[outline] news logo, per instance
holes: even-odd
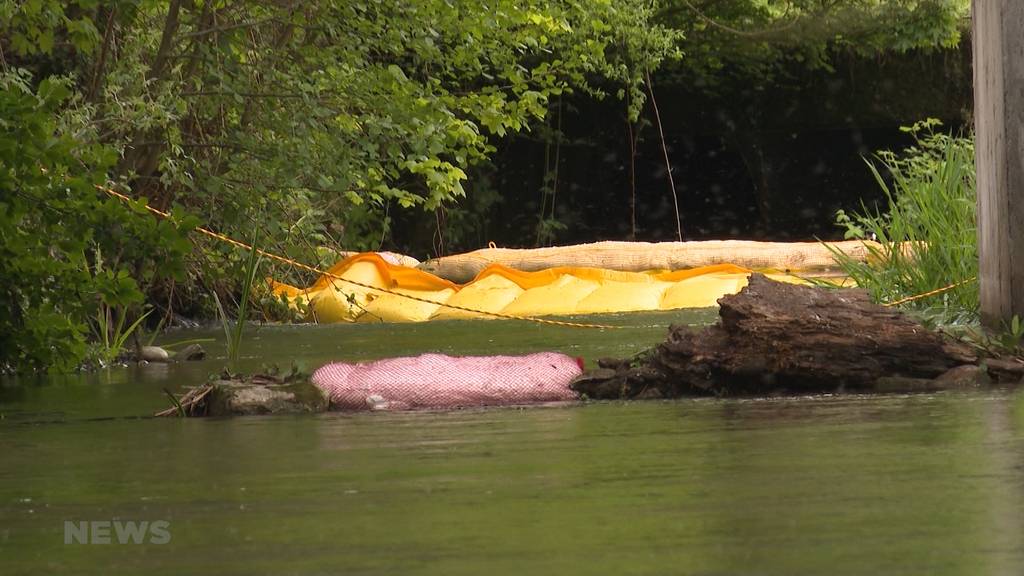
[[[91,521],[64,521],[64,544],[87,544],[91,545],[130,544],[167,544],[171,541],[170,524],[167,520],[146,521],[95,520]]]

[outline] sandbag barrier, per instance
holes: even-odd
[[[867,260],[872,248],[882,249],[879,243],[861,241],[784,243],[734,240],[709,241],[665,242],[660,243],[607,241],[569,246],[528,249],[488,248],[462,254],[433,259],[420,264],[417,268],[446,280],[458,283],[469,282],[489,266],[495,264],[516,270],[529,272],[561,267],[597,268],[625,272],[670,271],[698,268],[721,264],[729,264],[753,270],[773,270],[785,273],[817,273],[837,269],[830,247],[838,250],[857,260]]]
[[[560,267],[531,272],[516,270],[495,264],[489,265],[467,284],[457,284],[419,269],[391,264],[375,253],[363,253],[346,259],[333,267],[310,287],[300,288],[273,282],[273,291],[297,305],[301,302],[309,312],[309,320],[321,323],[342,322],[413,322],[444,319],[485,318],[495,314],[510,317],[527,317],[712,307],[722,295],[737,293],[745,284],[752,270],[731,264],[720,264],[683,270],[659,272],[630,272],[584,267]],[[799,283],[804,281],[800,277],[788,274],[771,274],[777,280]]]

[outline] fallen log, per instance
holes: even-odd
[[[687,327],[671,326],[667,340],[642,357],[628,360],[601,360],[601,369],[584,375],[573,384],[573,389],[592,398],[676,397],[690,395],[760,395],[778,393],[815,393],[841,391],[897,391],[962,386],[981,381],[983,375],[962,370],[943,379],[939,377],[960,366],[977,364],[979,358],[972,347],[930,330],[899,311],[872,303],[866,291],[858,289],[831,289],[779,283],[755,273],[741,293],[720,298],[720,322],[697,332]]]

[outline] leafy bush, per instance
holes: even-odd
[[[909,306],[920,309],[932,309],[944,322],[977,315],[979,302],[977,282],[970,281],[977,277],[978,265],[975,208],[975,176],[973,143],[972,139],[935,132],[938,121],[928,120],[904,129],[914,137],[915,144],[899,154],[889,151],[879,152],[876,163],[868,163],[884,193],[887,204],[885,212],[864,206],[861,214],[837,213],[837,224],[844,228],[846,239],[877,240],[880,245],[868,244],[871,256],[868,262],[858,262],[837,252],[837,260],[850,277],[860,286],[868,289],[876,301],[889,302],[956,284],[955,288],[933,296],[913,301]]]
[[[629,92],[639,107],[643,72],[676,53],[679,34],[650,22],[655,7],[647,0],[580,2],[572,0],[413,0],[398,2],[128,2],[109,0],[40,0],[32,2],[0,2],[0,66],[27,67],[41,77],[55,72],[75,78],[75,94],[58,113],[78,139],[107,144],[120,156],[110,176],[163,210],[176,202],[202,215],[205,225],[243,239],[257,226],[267,248],[306,262],[315,262],[317,248],[377,249],[388,231],[386,219],[405,210],[441,210],[465,199],[467,170],[490,157],[502,136],[531,129],[548,113],[549,100],[574,90],[595,95]],[[200,282],[225,294],[239,295],[246,257],[228,246],[204,246],[206,262],[191,269],[192,279],[174,293],[192,313],[214,312],[207,291],[194,289]],[[306,283],[293,269],[272,269],[274,277]]]
[[[103,182],[105,171],[116,160],[112,149],[96,144],[84,144],[58,131],[55,112],[70,94],[67,83],[56,79],[43,80],[33,92],[25,74],[0,74],[0,279],[0,371],[23,370],[67,370],[78,366],[89,354],[89,334],[108,344],[101,353],[111,356],[110,343],[121,341],[126,318],[144,300],[139,283],[183,272],[182,260],[192,247],[186,237],[189,222],[157,221],[145,212],[142,202],[129,206],[100,194],[93,185]]]
[[[785,63],[799,63],[809,68],[830,68],[837,55],[848,54],[871,58],[886,54],[954,47],[969,24],[970,0],[745,0],[733,0],[726,2],[699,2],[695,0],[663,0],[654,21],[683,33],[680,45],[686,57],[666,68],[681,75],[680,79],[713,89],[717,84],[733,79],[744,85],[770,80],[784,70]]]

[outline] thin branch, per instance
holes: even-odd
[[[260,19],[217,25],[207,28],[187,33],[180,36],[181,39],[187,39],[244,28],[255,28],[270,23],[280,23],[295,26],[299,26],[291,22],[282,21],[278,16],[272,16]],[[302,3],[294,2],[280,8],[283,10],[291,12]]]
[[[655,98],[652,81],[649,71],[645,71],[646,81],[659,133],[661,140],[661,144],[672,194],[675,213],[677,224],[677,233],[679,242],[683,242],[683,231],[679,209],[678,199],[670,161],[659,111]]]
[[[249,150],[244,146],[238,143],[224,142],[182,142],[174,144],[183,148],[202,148],[206,147],[240,149]],[[169,144],[167,140],[152,140],[132,143],[132,146],[139,147],[155,146],[159,145],[161,146]]]
[[[636,240],[636,176],[635,172],[636,150],[637,139],[639,134],[634,137],[633,122],[629,119],[628,110],[626,119],[627,127],[627,132],[630,148],[630,204],[631,240]]]
[[[156,413],[154,417],[165,417],[177,415],[183,417],[193,412],[193,409],[200,405],[200,403],[214,388],[214,384],[205,384],[199,387],[191,389],[185,394],[178,399],[168,392],[174,406]]]
[[[562,96],[560,95],[558,99],[558,116],[555,137],[555,146],[551,200],[551,207],[550,218],[553,222],[556,217],[556,205],[559,176],[560,152],[563,134],[562,131]]]
[[[109,11],[102,43],[102,48],[94,70],[93,76],[87,96],[87,101],[94,101],[100,92],[99,88],[102,82],[102,76],[105,69],[108,55],[114,32],[114,23],[117,7],[113,6]]]
[[[800,17],[796,16],[789,22],[784,25],[760,30],[754,30],[750,31],[737,29],[721,23],[706,15],[702,10],[695,6],[688,0],[681,1],[702,20],[714,27],[736,35],[755,38],[773,35],[787,30],[793,27],[800,21]]]
[[[179,18],[181,2],[180,0],[171,0],[169,6],[162,33],[160,45],[154,58],[152,66],[150,70],[150,77],[158,79],[162,76],[172,49],[172,44],[180,22]]]
[[[306,94],[296,93],[271,93],[249,92],[215,91],[184,91],[179,93],[180,96],[188,97],[197,96],[240,96],[252,98],[270,98],[293,99],[305,98]]]
[[[274,22],[279,20],[275,17],[269,17],[263,19],[215,26],[205,29],[187,33],[180,36],[181,39],[187,39],[239,29],[255,27]]]

